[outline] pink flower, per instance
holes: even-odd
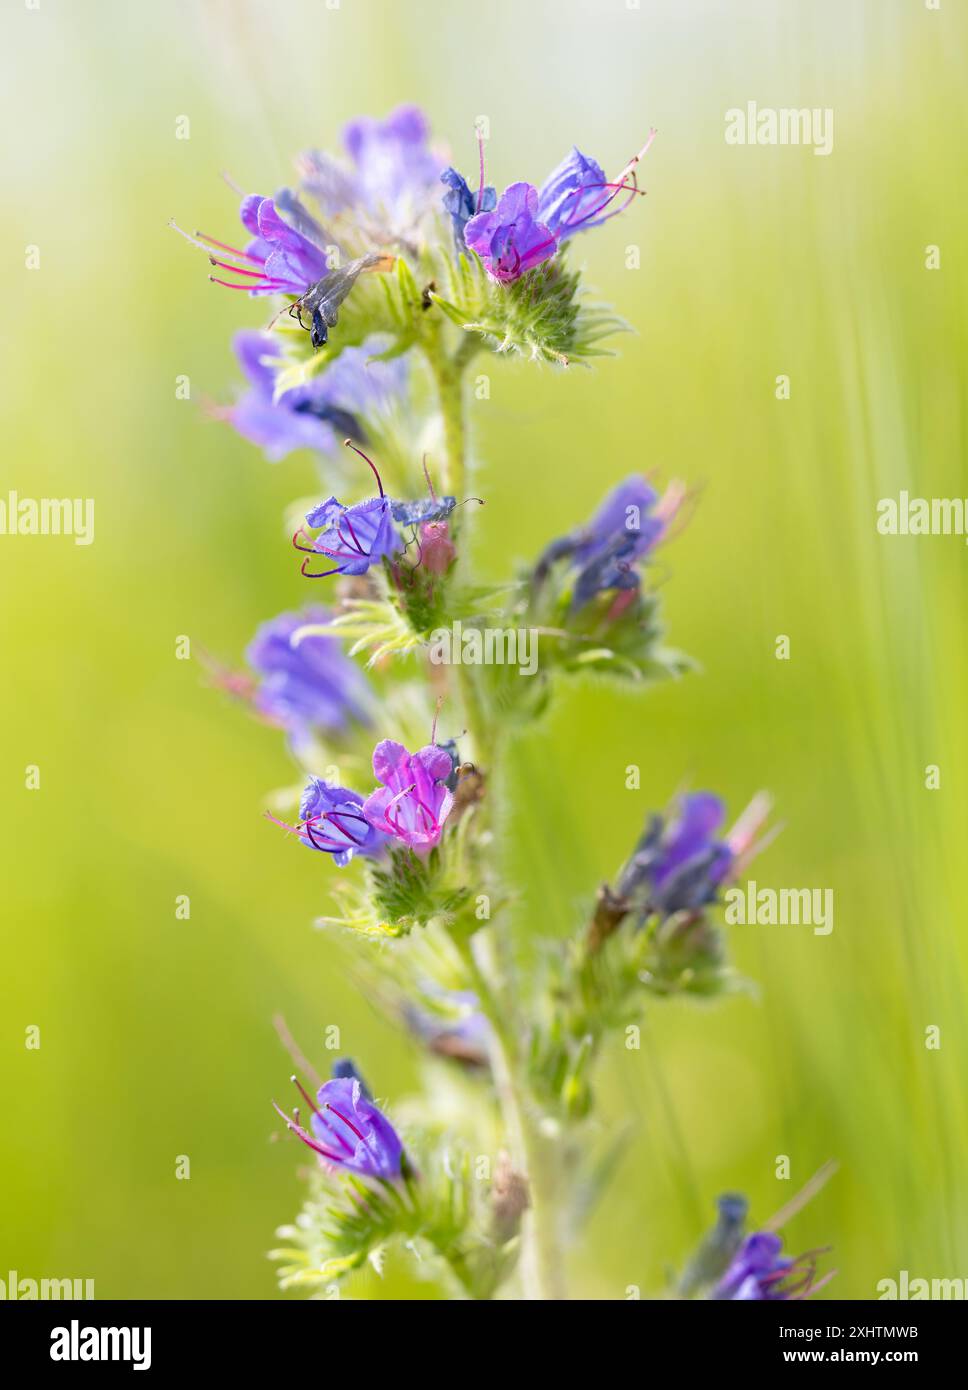
[[[384,786],[367,797],[362,813],[374,828],[419,852],[427,852],[439,843],[444,822],[453,805],[453,796],[446,783],[453,773],[453,762],[447,751],[433,743],[412,754],[400,743],[384,739],[373,751],[373,773]]]

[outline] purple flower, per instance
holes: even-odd
[[[433,743],[412,754],[401,744],[385,739],[377,745],[373,755],[373,772],[383,787],[370,795],[364,804],[364,814],[372,826],[420,853],[428,851],[439,843],[444,822],[453,805],[453,795],[446,784],[452,773],[453,763],[449,752]]]
[[[275,398],[275,375],[281,356],[277,339],[256,330],[243,330],[234,337],[234,351],[251,386],[233,407],[216,412],[230,421],[241,435],[262,448],[271,462],[276,462],[295,449],[306,448],[328,453],[347,435],[365,444],[368,438],[360,417],[385,412],[403,391],[408,373],[403,359],[383,363],[372,359],[386,346],[385,340],[374,336],[359,347],[346,348],[321,374]]]
[[[290,1116],[274,1103],[277,1112],[292,1132],[328,1165],[363,1177],[393,1181],[403,1177],[407,1163],[401,1139],[390,1122],[364,1090],[359,1079],[354,1076],[333,1078],[320,1087],[314,1100],[297,1080],[297,1086],[310,1108],[309,1130],[299,1123],[298,1111]]]
[[[505,283],[510,283],[554,255],[558,244],[554,232],[538,219],[538,191],[527,182],[518,182],[509,186],[500,197],[494,210],[477,214],[469,219],[464,228],[464,238],[467,246],[477,254],[492,278]]]
[[[456,250],[460,254],[465,248],[465,229],[468,221],[477,214],[491,212],[495,207],[497,199],[496,190],[491,186],[483,186],[474,194],[460,172],[449,166],[440,176],[440,180],[448,187],[442,198],[444,209],[451,217]]]
[[[359,1083],[363,1097],[368,1101],[372,1101],[373,1097],[359,1069],[351,1058],[345,1057],[335,1059],[331,1071],[332,1079],[354,1079]]]
[[[647,556],[667,535],[686,493],[680,483],[672,482],[661,497],[642,475],[632,475],[617,486],[606,498],[589,524],[553,542],[542,555],[535,570],[535,581],[542,581],[553,564],[566,559],[577,571],[572,591],[571,608],[575,612],[603,591],[625,591],[630,599],[640,587],[641,579],[636,564]]]
[[[392,519],[390,499],[382,495],[348,507],[331,497],[307,514],[306,521],[310,528],[322,528],[308,549],[332,564],[319,574],[307,571],[310,559],[303,560],[302,572],[306,577],[315,579],[337,574],[356,576],[366,573],[371,565],[402,550],[403,545]],[[297,532],[294,542],[298,550],[307,548],[296,543],[302,532]]]
[[[336,867],[345,867],[356,854],[374,856],[383,850],[383,836],[370,825],[363,814],[363,797],[355,792],[312,776],[303,793],[299,810],[300,823],[294,827],[268,817],[297,836],[311,850],[331,854]]]
[[[781,1256],[782,1238],[772,1232],[760,1232],[749,1235],[743,1242],[722,1278],[711,1295],[712,1299],[738,1301],[763,1300],[783,1301],[804,1299],[821,1287],[833,1277],[832,1273],[816,1282],[816,1251],[808,1252],[792,1259]]]
[[[479,255],[489,275],[508,284],[554,255],[561,244],[577,231],[597,226],[620,212],[642,191],[637,188],[636,168],[655,136],[652,130],[646,144],[614,180],[608,181],[600,165],[574,147],[539,189],[527,182],[512,183],[502,194],[494,211],[480,210],[462,226],[464,242]],[[461,208],[466,181],[460,180],[462,187],[452,184],[457,209]]]
[[[299,204],[306,227],[314,229],[317,240],[311,240],[286,222],[280,215],[272,198],[250,195],[243,199],[240,209],[241,222],[254,239],[245,247],[245,261],[261,267],[261,283],[254,277],[250,292],[254,294],[285,293],[300,295],[327,274],[326,235]],[[243,272],[244,279],[250,272]]]
[[[546,224],[560,243],[575,232],[599,225],[622,210],[622,206],[609,207],[614,200],[613,185],[609,184],[600,165],[574,147],[543,184],[539,193],[538,209],[540,220]]]
[[[191,236],[183,232],[187,239],[207,253],[212,265],[236,277],[231,281],[215,275],[210,277],[214,282],[231,289],[248,291],[252,295],[283,294],[302,295],[328,273],[326,247],[332,243],[322,228],[289,190],[282,190],[274,199],[252,194],[244,197],[240,207],[240,218],[251,239],[244,248],[238,248],[201,233]],[[280,203],[302,230],[284,220],[275,203]]]
[[[330,615],[323,609],[311,608],[302,613],[284,613],[260,626],[246,652],[247,661],[261,678],[252,696],[253,705],[269,721],[282,727],[300,739],[309,735],[315,727],[334,732],[345,728],[350,717],[368,723],[366,711],[369,689],[366,679],[352,661],[346,658],[337,639],[319,635],[306,636],[295,648],[290,640],[298,628],[308,623],[325,623]]]
[[[762,846],[754,844],[756,831],[763,824],[770,802],[762,794],[753,801],[730,833],[720,839],[719,832],[726,815],[722,800],[707,791],[684,795],[672,817],[653,816],[620,880],[619,892],[622,897],[642,900],[646,911],[668,916],[681,911],[696,911],[715,900],[721,886]]]
[[[314,149],[301,158],[305,186],[328,216],[348,212],[358,221],[370,219],[377,232],[397,231],[416,220],[427,206],[441,172],[442,162],[429,147],[429,125],[422,111],[414,105],[400,105],[383,120],[360,116],[344,128],[343,141],[352,166]]]

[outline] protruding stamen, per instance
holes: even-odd
[[[250,270],[216,258],[210,255],[210,263],[215,266],[223,268],[237,274],[259,280],[266,280],[266,275],[264,269],[257,271]]]
[[[482,206],[485,183],[485,172],[484,139],[482,132],[478,129],[479,165],[479,187],[476,205],[476,213],[480,214]]]
[[[288,1130],[296,1135],[307,1146],[331,1163],[341,1164],[342,1160],[339,1155],[331,1152],[315,1141],[301,1125],[296,1120],[281,1109],[273,1099],[272,1104],[278,1115],[284,1122]]]
[[[289,1079],[296,1087],[314,1114],[323,1118],[317,1106],[309,1094],[296,1074],[292,1074]]]
[[[370,467],[377,481],[379,492],[381,498],[385,496],[384,490],[379,472],[371,459],[348,438],[343,441],[345,446],[351,449],[359,455]]]
[[[215,247],[236,257],[258,263],[258,259],[247,252],[223,242],[195,229],[193,235],[199,241]]]

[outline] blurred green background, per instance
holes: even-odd
[[[201,408],[234,389],[230,332],[263,321],[261,306],[208,285],[205,263],[167,228],[168,217],[224,235],[236,212],[219,172],[264,191],[289,179],[292,155],[306,145],[334,146],[345,119],[416,99],[463,164],[473,163],[473,120],[490,118],[489,179],[542,178],[574,141],[614,169],[658,126],[643,181],[650,196],[579,246],[589,280],[638,330],[592,374],[493,363],[491,400],[475,405],[474,438],[487,505],[475,527],[481,570],[495,576],[585,516],[608,485],[638,467],[681,476],[702,492],[691,525],[663,554],[669,638],[704,670],[640,698],[606,685],[573,687],[518,748],[507,827],[509,874],[523,891],[520,932],[566,934],[628,850],[646,813],[684,784],[720,790],[735,814],[759,786],[771,788],[786,829],[753,872],[761,885],[833,887],[836,928],[735,927],[731,954],[760,991],[711,1006],[652,1006],[642,1052],[610,1052],[600,1069],[604,1125],[635,1124],[635,1139],[572,1264],[573,1292],[596,1299],[659,1294],[707,1223],[718,1191],[740,1187],[764,1220],[829,1156],[841,1171],[788,1231],[793,1246],[833,1245],[837,1297],[871,1299],[881,1277],[967,1275],[965,921],[956,892],[966,836],[966,552],[959,537],[880,538],[874,528],[880,496],[965,496],[965,11],[955,0],[932,12],[920,0],[640,1],[345,0],[332,10],[317,0],[4,1],[3,438],[0,495],[95,497],[96,543],[0,536],[2,888],[0,1274],[94,1277],[98,1297],[275,1297],[265,1252],[302,1197],[294,1145],[272,1143],[271,1097],[290,1070],[270,1023],[277,1009],[314,1056],[331,1021],[384,1096],[402,1098],[415,1081],[415,1056],[344,980],[338,948],[309,924],[326,906],[330,867],[299,853],[261,821],[267,791],[294,778],[281,738],[205,687],[197,664],[174,660],[178,634],[234,660],[258,623],[305,596],[280,538],[284,504],[316,486],[308,456],[272,466]],[[747,103],[834,108],[834,151],[726,145],[723,112]],[[421,1295],[395,1264],[385,1281],[358,1275],[350,1296]],[[177,1154],[191,1156],[191,1182],[174,1180]],[[25,765],[41,767],[41,790],[24,790]],[[642,790],[625,790],[627,764],[641,765]],[[191,895],[191,921],[175,920],[177,894]],[[928,244],[941,246],[941,271],[923,268]],[[791,661],[774,659],[776,635],[790,636]],[[940,790],[925,789],[925,765],[941,766]],[[40,270],[24,270],[26,246],[40,247]],[[27,1025],[40,1025],[41,1049],[24,1048]],[[625,270],[628,244],[641,246],[641,268]],[[791,376],[790,401],[774,396],[779,373]],[[774,1177],[779,1154],[791,1158],[791,1181]],[[941,1049],[925,1049],[927,1026],[941,1027]],[[180,374],[191,377],[191,401],[175,399]]]

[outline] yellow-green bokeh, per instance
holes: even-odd
[[[315,486],[312,460],[296,456],[275,467],[202,410],[234,389],[230,332],[261,321],[260,307],[208,285],[205,264],[165,224],[229,229],[235,205],[218,172],[260,191],[285,182],[299,147],[334,144],[347,117],[417,99],[464,165],[474,162],[473,120],[490,118],[489,179],[541,178],[573,140],[614,168],[658,125],[641,204],[579,245],[589,280],[637,329],[591,374],[493,362],[490,399],[474,406],[476,485],[489,502],[474,522],[480,570],[495,577],[585,515],[606,487],[637,467],[683,477],[699,494],[691,524],[662,557],[669,636],[703,671],[639,697],[604,684],[565,690],[551,718],[517,745],[506,822],[508,876],[523,890],[518,931],[565,935],[621,860],[646,814],[684,784],[720,790],[736,812],[759,786],[771,788],[786,829],[754,871],[764,885],[833,887],[836,929],[826,938],[795,927],[734,928],[730,950],[759,993],[708,1006],[651,1006],[642,1051],[610,1050],[600,1069],[603,1127],[635,1126],[615,1183],[572,1256],[574,1292],[600,1298],[661,1294],[724,1187],[745,1190],[764,1219],[828,1156],[841,1172],[789,1231],[795,1246],[834,1245],[838,1295],[862,1300],[902,1267],[926,1277],[962,1276],[968,1238],[965,978],[968,953],[958,877],[966,844],[966,550],[961,537],[885,538],[874,531],[878,497],[965,496],[965,12],[957,0],[665,0],[495,0],[237,0],[40,0],[39,8],[4,0],[3,425],[0,495],[95,497],[96,542],[0,537],[2,896],[0,1274],[94,1277],[99,1297],[271,1297],[276,1287],[264,1252],[301,1197],[294,1146],[273,1143],[269,1103],[289,1071],[270,1022],[282,1010],[308,1051],[333,1021],[383,1096],[402,1097],[416,1080],[415,1057],[355,993],[333,944],[309,925],[326,904],[329,867],[272,834],[261,819],[266,793],[294,776],[281,741],[203,685],[197,665],[174,660],[177,635],[234,658],[258,622],[304,597],[281,535],[284,504]],[[834,151],[726,145],[723,112],[746,104],[834,109]],[[396,1264],[384,1282],[361,1275],[348,1292],[369,1298],[421,1291]],[[191,1182],[175,1181],[176,1155],[191,1156]],[[174,898],[191,895],[191,921],[175,920]],[[27,764],[41,767],[41,790],[23,789]],[[630,763],[642,767],[641,791],[624,789]],[[24,247],[40,247],[40,270],[24,270]],[[925,270],[926,246],[941,247],[941,270]],[[791,660],[774,659],[777,635],[790,636]],[[24,1048],[26,1026],[40,1025],[42,1048]],[[926,765],[941,767],[940,790],[925,789]],[[779,373],[791,376],[790,401],[774,396]],[[941,1050],[925,1049],[927,1026],[941,1028]],[[180,374],[191,377],[191,401],[175,399]],[[773,1175],[785,1153],[793,1180]]]

